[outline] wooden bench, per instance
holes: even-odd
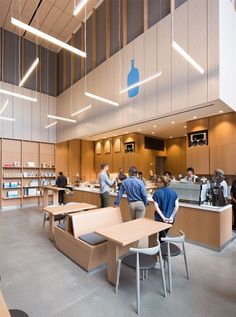
[[[97,209],[92,210],[69,215],[66,231],[60,228],[55,226],[54,234],[56,247],[88,272],[98,267],[103,264],[107,263],[107,240],[96,245],[92,245],[80,239],[80,236],[85,234],[92,233],[99,229],[122,223],[122,218],[120,208],[109,207],[105,208]]]
[[[11,316],[8,309],[3,297],[2,293],[1,292],[0,290],[0,316],[3,317],[11,317]]]

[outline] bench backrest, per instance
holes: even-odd
[[[122,218],[121,214],[120,209],[119,207],[113,208],[115,207],[109,207],[105,208],[97,209],[86,211],[74,214],[71,215],[73,230],[73,234],[75,238],[78,238],[80,235],[93,232],[97,230],[98,229],[107,227],[113,225],[117,224],[122,223]]]

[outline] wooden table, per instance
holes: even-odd
[[[89,210],[98,208],[97,207],[97,206],[85,203],[77,203],[73,204],[66,205],[48,206],[44,208],[43,207],[43,211],[48,213],[49,215],[49,239],[54,240],[54,228],[55,216],[58,215],[62,215],[76,212]]]
[[[108,241],[107,251],[108,253],[107,259],[108,263],[107,278],[109,282],[115,285],[116,280],[116,276],[117,262],[120,256],[124,253],[124,249],[131,245],[131,244],[140,240],[146,237],[149,237],[149,247],[156,245],[157,237],[157,233],[171,227],[173,225],[160,222],[158,222],[145,218],[139,219],[100,229],[96,231],[96,233],[106,238]]]
[[[1,292],[0,290],[0,316],[3,317],[11,317],[11,316],[8,309],[3,297],[2,293]]]
[[[53,186],[43,186],[43,207],[44,207],[48,206],[49,202],[49,191],[53,191],[53,205],[57,205],[58,203],[59,190],[60,191],[64,191],[67,189],[65,188]]]

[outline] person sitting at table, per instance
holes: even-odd
[[[119,190],[122,183],[127,177],[124,172],[124,170],[125,169],[121,168],[120,167],[118,176],[117,180],[118,186],[118,188]]]
[[[168,187],[170,182],[164,177],[158,177],[157,181],[157,185],[158,189],[154,192],[153,197],[155,209],[155,220],[158,221],[172,224],[173,225],[176,218],[176,216],[179,206],[178,198],[178,194],[171,188]],[[162,237],[166,237],[167,233],[168,233],[169,229],[160,232],[159,235],[159,241],[162,242],[161,239]]]
[[[57,178],[56,183],[56,185],[57,187],[66,188],[67,183],[67,179],[64,175],[62,171],[60,171]],[[64,190],[60,190],[59,192],[58,199],[58,203],[60,204],[64,204]]]
[[[132,220],[144,217],[146,209],[146,207],[148,204],[148,200],[145,186],[143,182],[139,179],[137,177],[138,171],[136,167],[133,166],[129,168],[129,178],[125,179],[122,183],[118,194],[113,206],[117,207],[120,203],[121,198],[124,193],[126,193],[129,205],[129,208]]]

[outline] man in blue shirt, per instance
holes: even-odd
[[[120,200],[123,194],[126,193],[129,205],[130,212],[132,220],[144,217],[146,209],[146,207],[148,203],[147,195],[145,186],[143,182],[137,178],[138,171],[136,167],[135,168],[134,166],[129,168],[129,178],[125,179],[122,183],[118,194],[116,199],[114,203],[114,206],[118,206],[120,202]]]
[[[177,193],[172,189],[168,187],[169,183],[169,181],[164,177],[158,177],[157,181],[158,187],[158,189],[154,192],[153,197],[155,208],[155,220],[167,223],[173,224],[175,220],[178,209],[179,208],[178,197]],[[166,236],[167,234],[169,229],[166,229],[168,230],[161,231],[159,235],[159,240],[161,243],[161,238]]]
[[[116,180],[117,179],[114,179],[110,180],[108,176],[109,166],[109,165],[105,163],[101,165],[101,171],[99,175],[100,193],[101,204],[101,208],[104,208],[109,206],[110,188],[115,184]]]

